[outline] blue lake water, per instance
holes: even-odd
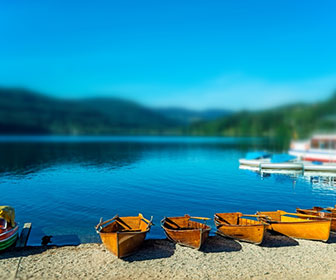
[[[160,226],[160,220],[165,216],[183,215],[187,213],[197,216],[213,217],[216,212],[240,211],[246,213],[254,213],[258,210],[275,210],[280,209],[293,212],[296,207],[310,207],[315,205],[330,206],[336,203],[336,187],[329,182],[317,182],[316,178],[293,177],[286,175],[273,175],[262,178],[259,174],[239,169],[238,159],[244,156],[248,150],[263,149],[271,152],[276,149],[274,144],[262,139],[247,138],[141,137],[0,137],[0,175],[1,205],[11,205],[16,208],[17,221],[22,225],[26,222],[32,222],[33,228],[29,244],[38,245],[43,235],[52,235],[55,244],[99,241],[94,228],[100,217],[107,219],[115,215],[137,215],[140,211],[147,217],[154,216],[154,224],[148,238],[164,238],[164,234]]]

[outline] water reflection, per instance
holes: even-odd
[[[124,143],[115,143],[111,144],[107,143],[47,143],[26,142],[22,143],[0,143],[0,174],[5,175],[25,175],[37,172],[43,169],[48,168],[54,165],[72,164],[91,165],[99,166],[106,165],[112,168],[117,168],[129,165],[141,158],[141,149],[133,147]]]
[[[263,171],[258,167],[253,167],[241,165],[239,169],[243,170],[247,170],[254,173],[259,175],[261,179],[269,178],[272,176],[278,181],[282,181],[282,182],[287,180],[293,183],[294,186],[297,180],[302,180],[309,183],[313,187],[317,187],[321,188],[326,187],[331,190],[336,191],[336,174],[329,172],[307,172],[291,170],[278,170],[280,169]]]
[[[76,137],[54,136],[0,136],[0,175],[26,175],[34,173],[54,165],[78,164],[89,166],[104,166],[112,169],[127,166],[141,159],[144,151],[158,152],[160,150],[166,151],[170,149],[175,153],[179,151],[183,152],[186,148],[229,149],[239,149],[245,152],[252,146],[257,149],[265,146],[268,143],[256,138],[226,138],[174,137],[123,137],[119,136],[113,137]]]

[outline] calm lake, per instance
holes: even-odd
[[[22,227],[25,222],[32,222],[33,228],[29,245],[39,245],[43,235],[52,235],[54,244],[64,244],[84,242],[94,242],[99,240],[94,228],[101,217],[108,219],[115,215],[136,215],[140,212],[147,217],[154,216],[154,224],[148,238],[164,238],[164,233],[160,226],[160,220],[165,216],[183,215],[186,213],[197,216],[213,217],[214,212],[240,211],[246,213],[254,213],[258,210],[275,210],[280,209],[293,212],[296,207],[331,206],[336,202],[336,188],[332,184],[317,182],[316,178],[295,177],[286,175],[273,175],[263,178],[257,173],[239,169],[238,159],[244,156],[247,151],[258,149],[274,151],[276,146],[262,139],[243,138],[151,137],[0,137],[0,173],[1,205],[12,205],[16,210],[17,220]],[[212,220],[209,225],[214,226]]]

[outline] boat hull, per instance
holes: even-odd
[[[15,234],[8,239],[4,241],[0,242],[0,251],[4,250],[10,247],[15,244],[16,240],[17,242],[18,235],[17,233]]]
[[[327,165],[325,164],[321,165],[317,165],[309,164],[311,165],[305,164],[304,167],[304,171],[307,172],[336,172],[336,165]]]
[[[18,225],[17,225],[13,228],[8,229],[10,230],[2,230],[0,233],[0,250],[4,250],[8,248],[13,245],[16,241],[18,237]]]
[[[122,258],[130,255],[134,253],[139,249],[146,237],[147,232],[133,233],[128,233],[124,232],[126,233],[100,233],[100,236],[103,243],[106,248],[112,253],[119,258]]]
[[[256,221],[248,219],[241,218],[243,215],[240,213],[216,213],[215,216],[214,221],[217,228],[217,233],[223,236],[255,244],[261,244],[263,241],[266,228],[266,224]],[[226,221],[220,220],[220,217]]]
[[[261,169],[269,169],[276,170],[274,169],[295,170],[303,170],[303,164],[301,163],[261,163],[260,166]]]
[[[198,230],[185,230],[183,231],[165,230],[165,233],[168,239],[181,245],[197,249],[200,249],[203,244],[208,237],[209,235],[209,231],[200,229],[196,229]]]
[[[275,212],[258,212],[259,215],[265,215],[272,218],[272,220],[267,220],[268,225],[266,229],[275,231],[287,236],[299,239],[305,239],[323,241],[328,241],[330,234],[331,221],[327,219],[311,220],[300,218],[289,217],[282,214],[282,211],[277,211]]]

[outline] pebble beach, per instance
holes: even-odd
[[[147,279],[283,279],[336,279],[336,235],[332,235],[328,242],[323,242],[293,239],[282,235],[267,233],[263,244],[259,246],[217,236],[210,236],[200,251],[174,244],[163,239],[146,240],[140,250],[135,254],[124,259],[118,259],[104,248],[102,244],[93,243],[70,246],[57,247],[55,246],[16,248],[9,249],[0,255],[0,279],[7,279]]]

